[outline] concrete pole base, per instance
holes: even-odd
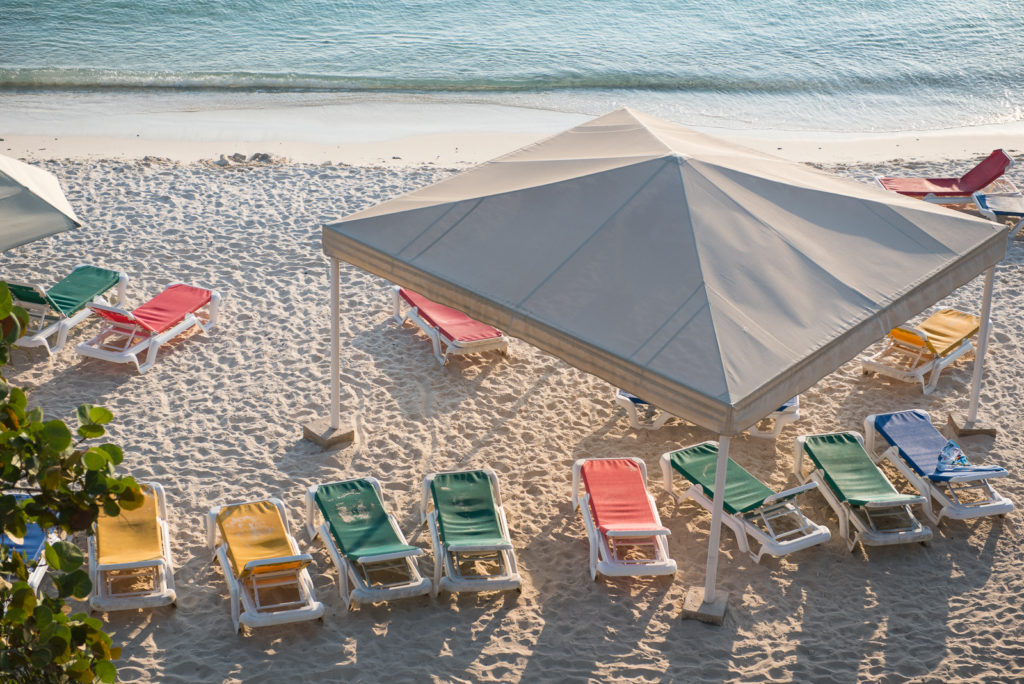
[[[967,420],[966,414],[958,414],[950,413],[948,416],[948,424],[950,428],[958,436],[986,435],[993,437],[997,437],[998,429],[995,425],[983,423],[978,420],[972,422]]]
[[[689,589],[683,601],[681,619],[692,619],[718,626],[722,625],[728,601],[729,592],[722,590],[716,590],[713,601],[705,601],[705,590],[703,586],[694,586]]]
[[[329,418],[320,418],[303,425],[303,437],[319,446],[324,450],[330,449],[340,444],[354,440],[355,433],[352,426],[343,424],[332,430]]]

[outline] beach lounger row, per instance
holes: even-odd
[[[75,347],[80,355],[120,363],[133,363],[141,374],[156,364],[159,350],[163,344],[194,327],[208,333],[217,322],[221,298],[217,291],[176,283],[169,285],[160,293],[132,311],[124,308],[128,278],[126,274],[88,265],[80,265],[61,281],[49,288],[36,284],[6,281],[15,304],[29,312],[29,325],[16,345],[24,347],[43,347],[50,356],[65,347],[70,330],[94,314],[104,320],[104,325],[96,335]],[[107,300],[108,292],[116,287],[116,297],[113,302]]]
[[[991,483],[1009,474],[1000,466],[971,464],[921,410],[869,415],[864,424],[867,439],[853,431],[800,436],[795,441],[793,473],[801,485],[778,493],[730,459],[727,465],[723,523],[734,532],[740,550],[757,562],[765,555],[781,556],[824,543],[832,536],[827,528],[809,519],[796,504],[799,496],[817,489],[838,517],[840,535],[849,548],[924,542],[933,534],[914,514],[920,510],[933,525],[945,518],[966,519],[1010,513],[1015,507]],[[429,526],[434,559],[433,577],[422,576],[416,561],[425,551],[408,543],[394,515],[387,511],[380,482],[369,476],[309,487],[305,493],[305,527],[311,540],[321,540],[338,573],[340,594],[346,609],[359,602],[372,603],[443,592],[520,590],[522,583],[495,472],[485,469],[429,474],[423,481],[419,520]],[[272,498],[213,507],[204,519],[208,546],[218,560],[228,584],[234,630],[320,618],[325,614],[308,571],[313,556],[302,552],[292,534],[287,511],[280,499]],[[668,533],[647,487],[646,463],[635,458],[577,459],[572,470],[571,506],[581,512],[589,541],[589,576],[675,575],[677,567],[668,549]],[[158,484],[143,484],[144,505],[112,517],[101,512],[89,543],[89,571],[93,584],[91,608],[104,611],[174,604],[176,597],[164,492]],[[705,442],[663,454],[660,459],[664,489],[680,501],[691,500],[711,511],[718,444]],[[917,491],[913,494],[899,493],[877,464],[888,459]],[[33,529],[19,548],[29,557],[40,557],[46,532]],[[677,475],[690,485],[681,495],[673,489]],[[46,565],[39,565],[34,575],[36,588]],[[884,441],[882,453],[874,451],[877,439]]]

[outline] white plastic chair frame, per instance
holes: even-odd
[[[972,199],[979,212],[991,221],[1002,224],[1001,218],[1007,216],[1014,216],[1017,214],[998,214],[994,211],[988,208],[986,202],[982,200],[982,197],[993,195],[1006,195],[1019,200],[1024,200],[1024,196],[1014,185],[1012,191],[988,192],[984,190],[976,192],[972,194]],[[1008,238],[1013,239],[1021,230],[1024,225],[1024,214],[1021,214],[1021,218],[1009,229]]]
[[[586,528],[590,545],[589,563],[591,579],[596,581],[598,573],[608,576],[653,576],[674,575],[677,569],[676,563],[669,555],[666,538],[670,533],[662,525],[653,497],[647,492],[647,500],[659,529],[616,530],[603,533],[597,528],[589,506],[590,492],[579,493],[582,482],[581,469],[586,462],[592,460],[620,460],[616,459],[579,459],[573,464],[571,506],[572,510],[580,509]],[[649,548],[649,556],[641,558],[624,558],[618,554],[620,545],[629,548]],[[633,457],[626,457],[640,468],[641,476],[646,488],[647,476],[645,463],[640,459]]]
[[[401,296],[399,286],[393,286],[393,318],[400,327],[408,320],[414,323],[431,341],[434,356],[441,365],[446,365],[449,356],[454,355],[476,353],[497,350],[506,356],[510,338],[503,334],[493,338],[464,342],[450,339],[437,328],[429,323],[419,315],[418,309],[409,305]],[[407,309],[403,314],[402,308]]]
[[[14,296],[14,303],[27,311],[29,315],[29,325],[15,345],[22,347],[43,347],[49,356],[60,351],[65,346],[70,331],[79,324],[91,316],[93,312],[88,306],[69,317],[48,305],[23,301]],[[129,277],[123,272],[119,274],[116,298],[112,306],[120,307],[124,304]],[[31,288],[37,292],[41,298],[46,299],[46,289],[39,284],[8,280],[8,282]],[[110,303],[102,293],[93,299],[93,303],[102,304]],[[49,341],[56,334],[55,344],[51,345]],[[79,264],[72,271],[82,268],[87,265]]]
[[[289,530],[289,518],[282,501],[275,497],[213,507],[205,517],[208,546],[220,563],[229,589],[234,630],[237,634],[242,625],[252,628],[291,623],[322,618],[325,606],[315,599],[315,589],[306,566],[313,562],[312,556],[300,553],[297,543]],[[268,501],[277,507],[293,554],[289,556],[249,561],[236,576],[227,553],[227,541],[217,544],[220,533],[216,518],[222,509],[248,503],[256,503]],[[259,590],[283,586],[295,586],[300,597],[294,601],[283,601],[275,603],[264,603]],[[298,568],[270,573],[258,573],[260,568],[294,562],[300,564]]]
[[[743,513],[728,513],[723,510],[722,522],[734,533],[740,551],[747,554],[757,564],[765,553],[777,557],[805,549],[829,541],[831,534],[827,528],[810,520],[795,503],[794,498],[817,487],[816,483],[810,482],[772,495],[766,498],[759,508]],[[713,509],[713,502],[704,492],[701,484],[691,484],[681,496],[674,493],[673,480],[675,471],[671,464],[672,450],[662,455],[659,460],[662,472],[664,489],[680,504],[690,498],[710,513]],[[756,553],[750,548],[750,538],[759,545]],[[787,520],[786,529],[781,529],[782,520]]]
[[[883,349],[873,355],[861,358],[863,374],[877,373],[905,382],[920,382],[923,394],[927,395],[932,393],[936,387],[941,373],[944,369],[966,354],[974,352],[975,346],[970,337],[962,340],[959,346],[944,356],[936,356],[927,346],[928,335],[920,329],[908,326],[899,326],[900,329],[920,340],[920,345],[911,345],[888,335]]]
[[[932,531],[920,523],[910,507],[918,505],[926,507],[928,502],[924,496],[914,500],[878,501],[855,507],[847,501],[841,501],[825,480],[823,473],[815,467],[808,473],[803,473],[803,462],[806,440],[819,435],[803,435],[795,440],[793,473],[799,482],[816,482],[819,491],[837,516],[841,537],[846,543],[849,551],[853,551],[858,542],[865,546],[882,546],[927,541],[932,538]],[[864,436],[854,431],[848,431],[860,444],[864,446]]]
[[[424,477],[422,492],[420,524],[428,522],[435,559],[432,596],[436,596],[442,590],[454,593],[465,591],[471,592],[521,590],[522,579],[519,574],[514,549],[510,541],[497,545],[458,545],[442,543],[437,523],[438,513],[433,508],[431,485],[436,475],[445,473],[433,473]],[[482,471],[487,474],[495,502],[495,511],[502,536],[506,541],[511,539],[501,499],[497,475],[492,469],[486,468]],[[465,576],[460,569],[461,562],[473,560],[494,560],[499,568],[496,573],[484,576],[480,575]]]
[[[206,309],[206,320],[205,324],[195,313],[188,313],[180,323],[165,331],[155,334],[141,326],[110,322],[96,335],[87,341],[79,344],[75,349],[82,355],[118,363],[134,363],[140,373],[144,373],[156,363],[159,350],[161,346],[194,326],[198,327],[205,333],[209,333],[217,322],[222,296],[216,291],[211,291],[211,301],[201,310]],[[135,320],[131,312],[121,308],[92,303],[88,307],[112,312]],[[139,361],[144,353],[145,361]],[[168,287],[182,283],[171,283]]]
[[[305,495],[306,511],[306,530],[311,540],[321,539],[334,563],[339,575],[339,591],[347,611],[359,601],[373,603],[418,596],[432,593],[432,582],[421,575],[414,559],[424,554],[422,549],[360,557],[357,561],[351,561],[340,552],[327,523],[324,519],[315,500],[319,485],[313,485],[308,488]],[[405,571],[407,579],[373,586],[370,574],[381,570]],[[388,511],[388,519],[398,539],[404,544],[409,544],[398,525],[396,517]],[[375,477],[345,479],[342,483],[364,478],[371,484],[383,501],[382,487]]]
[[[170,549],[170,533],[167,521],[166,498],[162,486],[156,483],[140,483],[149,488],[157,498],[159,531],[161,535],[162,557],[158,559],[133,562],[99,564],[95,535],[91,535],[88,540],[89,564],[89,574],[93,589],[89,602],[91,610],[101,612],[156,607],[176,604],[173,558]],[[152,588],[135,591],[115,591],[113,584],[117,581],[124,581],[126,574],[138,576],[148,575],[152,581]],[[119,571],[135,571],[117,576],[107,574]]]
[[[929,521],[937,526],[944,517],[957,520],[966,520],[995,515],[1002,516],[1014,510],[1014,504],[995,490],[988,480],[1009,475],[979,472],[974,478],[957,482],[938,482],[920,475],[904,460],[895,446],[888,447],[880,454],[876,453],[874,421],[879,414],[871,414],[864,419],[864,431],[866,439],[866,449],[870,457],[877,462],[888,460],[908,481],[920,495],[926,499],[923,509]],[[979,498],[964,499],[966,493],[980,494]],[[937,514],[933,508],[936,503],[940,507]]]

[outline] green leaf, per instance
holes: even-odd
[[[37,605],[34,611],[34,615],[36,622],[36,627],[41,630],[52,624],[53,613],[49,608],[44,605]]]
[[[63,421],[57,420],[52,420],[44,423],[42,432],[44,440],[48,443],[48,446],[57,452],[61,452],[71,446],[72,440],[72,436],[70,431]]]
[[[84,556],[81,550],[74,544],[64,541],[57,541],[51,546],[47,544],[46,553],[47,560],[53,568],[66,572],[70,572],[75,570],[81,566],[84,560]],[[55,566],[51,559],[51,555],[58,560]]]
[[[112,683],[116,681],[116,668],[110,661],[98,661],[94,663],[94,670],[97,677],[103,682],[108,683]]]
[[[89,470],[96,471],[102,470],[106,468],[108,464],[109,456],[106,452],[100,449],[90,448],[83,456],[84,463]],[[80,428],[80,432],[85,428]]]
[[[102,425],[110,422],[113,418],[113,414],[107,408],[96,406],[92,406],[88,412],[88,416],[91,422]]]
[[[111,463],[116,466],[120,464],[123,460],[123,450],[117,445],[108,443],[95,447],[105,451],[109,455]]]
[[[77,433],[82,437],[86,439],[90,439],[99,437],[105,434],[105,430],[102,426],[91,424],[83,424],[77,429]]]
[[[0,318],[5,318],[11,314],[14,308],[13,300],[6,282],[0,281]]]

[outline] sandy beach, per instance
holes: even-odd
[[[1014,240],[996,270],[993,327],[981,397],[981,418],[999,426],[998,437],[967,437],[960,442],[974,462],[1003,464],[1012,474],[997,486],[1019,509],[1005,518],[942,522],[929,544],[847,550],[831,510],[817,492],[801,499],[802,510],[834,533],[830,543],[754,565],[724,530],[718,583],[732,595],[722,627],[679,619],[685,589],[703,581],[710,516],[693,503],[677,504],[660,487],[658,457],[670,450],[716,437],[679,421],[653,432],[633,430],[612,399],[613,387],[515,339],[507,357],[492,353],[454,358],[440,368],[424,335],[391,320],[388,282],[342,264],[342,410],[357,432],[355,442],[327,452],[302,439],[302,424],[327,414],[329,357],[327,268],[320,242],[320,224],[416,188],[585,120],[583,115],[522,111],[523,125],[509,125],[516,112],[425,108],[415,117],[384,106],[380,122],[328,111],[306,112],[302,131],[263,127],[244,112],[197,115],[197,123],[175,129],[159,117],[77,126],[70,117],[45,121],[45,135],[27,119],[14,119],[0,135],[0,151],[56,173],[85,227],[17,248],[2,259],[3,276],[52,284],[81,262],[126,271],[130,305],[138,305],[175,280],[216,289],[225,297],[220,323],[211,334],[191,334],[168,346],[150,372],[78,356],[73,348],[99,327],[94,320],[76,328],[66,349],[49,359],[40,349],[17,351],[5,375],[50,416],[72,421],[81,402],[107,406],[115,415],[110,438],[125,448],[124,470],[167,491],[179,606],[104,615],[115,644],[123,647],[118,676],[129,682],[430,681],[1018,681],[1024,678],[1024,534],[1019,519],[1024,492],[1023,352],[1024,245]],[[344,610],[331,558],[303,532],[303,493],[309,485],[364,475],[377,477],[410,542],[428,549],[420,569],[432,569],[429,532],[417,524],[421,481],[428,472],[479,467],[497,470],[524,586],[522,593],[441,595]],[[206,544],[202,518],[210,506],[268,496],[280,497],[291,513],[290,529],[315,558],[311,572],[326,619],[233,634],[226,583]],[[679,570],[674,579],[589,579],[585,526],[569,506],[572,461],[583,456],[642,458]],[[868,183],[876,175],[956,175],[999,146],[1021,161],[1008,175],[1024,188],[1024,131],[1015,126],[866,136],[729,133],[730,139]],[[777,490],[793,486],[792,453],[796,435],[859,429],[867,414],[920,407],[942,424],[948,412],[967,409],[971,361],[947,368],[935,392],[863,373],[853,360],[801,395],[801,418],[775,441],[735,438],[731,457]],[[981,306],[980,277],[940,303],[970,312]],[[331,120],[349,133],[315,141]],[[269,161],[247,161],[255,153],[268,153]]]

